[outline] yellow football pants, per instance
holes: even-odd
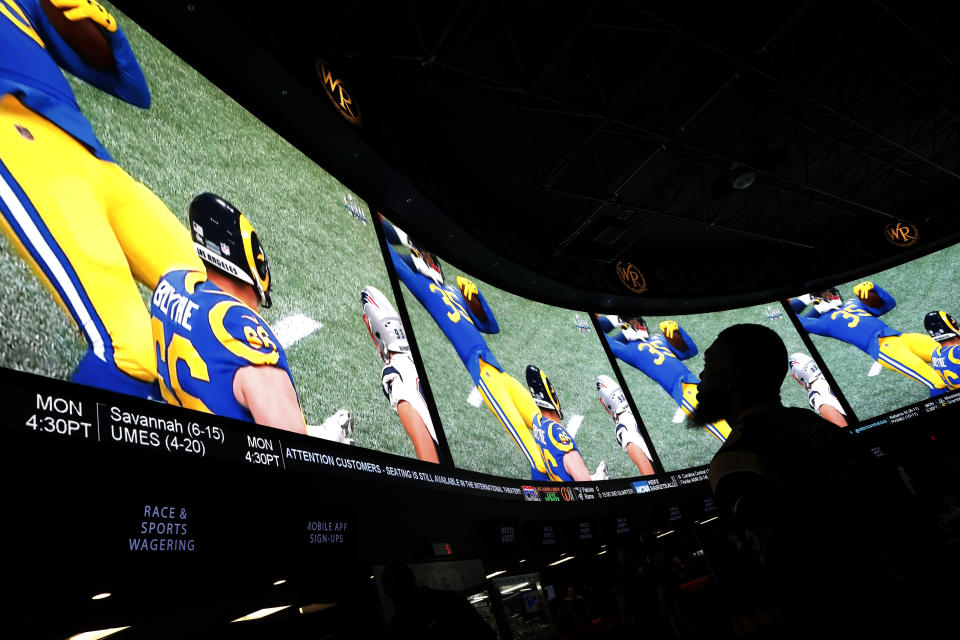
[[[731,431],[731,428],[725,420],[721,420],[714,423],[703,425],[705,430],[721,442],[725,442]],[[688,404],[695,409],[698,405],[697,394],[699,385],[683,382],[682,389],[685,404],[682,408],[687,415],[691,413],[690,409],[685,405]]]
[[[547,467],[543,459],[541,449],[537,444],[530,430],[533,418],[539,411],[527,388],[511,376],[480,359],[480,380],[477,387],[481,394],[487,407],[497,418],[532,466],[542,473],[547,474]]]
[[[135,378],[149,383],[156,378],[156,365],[148,313],[134,279],[153,289],[163,274],[176,268],[206,271],[194,252],[190,234],[158,197],[114,163],[97,159],[87,148],[9,94],[0,98],[0,226],[59,304],[72,316],[95,356]]]
[[[946,386],[940,374],[930,364],[933,352],[939,345],[928,335],[916,333],[906,333],[899,336],[887,336],[879,339],[880,351],[878,360],[884,367],[917,381],[931,389],[942,389]]]

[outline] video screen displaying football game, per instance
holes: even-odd
[[[384,232],[426,374],[456,467],[507,477],[544,480],[601,478],[605,467],[610,479],[641,476],[637,466],[618,444],[615,425],[601,403],[597,388],[597,377],[614,375],[586,313],[549,306],[510,294],[454,268],[384,218]],[[541,459],[550,468],[546,474],[533,473]],[[531,416],[538,412],[563,429]],[[570,455],[574,443],[579,456]],[[549,413],[559,407],[558,415]]]
[[[599,323],[613,354],[665,470],[669,471],[708,464],[721,444],[718,435],[725,437],[730,428],[723,422],[703,428],[692,425],[686,416],[696,404],[696,391],[703,365],[703,353],[726,327],[742,323],[762,324],[776,331],[783,340],[790,356],[796,353],[809,357],[800,337],[777,301],[767,304],[713,313],[662,317],[631,315],[598,315]],[[787,375],[780,390],[784,406],[809,407],[807,391],[791,376]],[[801,357],[801,366],[808,362]]]
[[[957,388],[960,350],[954,353],[951,347],[956,345],[950,327],[960,315],[960,293],[954,287],[955,265],[960,258],[960,245],[953,245],[934,253],[854,281],[836,284],[835,290],[812,291],[790,299],[791,307],[796,311],[840,389],[861,422],[870,418]]]
[[[106,63],[89,39],[80,55],[70,49],[78,27],[45,0],[15,0],[0,20],[24,50],[0,60],[0,158],[2,233],[0,239],[3,340],[0,344],[0,366],[146,397],[273,426],[295,429],[298,396],[309,434],[410,457],[415,449],[381,390],[382,360],[362,317],[361,290],[372,285],[384,296],[378,301],[395,304],[368,205],[109,4],[94,33],[109,40]],[[9,60],[19,74],[14,87],[5,72]],[[44,86],[56,95],[53,99],[36,88]],[[72,70],[64,80],[56,66]],[[194,202],[196,219],[187,219]]]

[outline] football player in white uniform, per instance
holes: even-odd
[[[639,431],[638,423],[631,409],[621,388],[613,379],[606,375],[601,375],[597,377],[596,385],[602,404],[616,425],[616,434],[618,442],[637,467],[641,475],[650,475],[654,473],[650,452]]]
[[[815,361],[808,355],[801,353],[795,353],[790,356],[789,364],[791,372],[794,378],[808,394],[808,400],[812,409],[825,419],[840,427],[848,426],[845,412]]]
[[[398,416],[414,447],[417,458],[432,462],[439,462],[439,446],[434,426],[426,402],[423,397],[418,373],[412,358],[402,322],[394,308],[384,294],[373,286],[367,286],[361,292],[361,303],[364,321],[383,361],[382,376],[383,391]]]

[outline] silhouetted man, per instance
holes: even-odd
[[[905,488],[851,447],[847,434],[808,409],[782,407],[778,393],[788,369],[788,354],[780,337],[767,327],[744,324],[725,328],[706,352],[699,390],[699,405],[693,417],[698,423],[727,419],[733,430],[710,464],[710,483],[722,511],[731,518],[741,544],[784,612],[785,630],[801,633],[850,625],[883,624],[885,614],[895,615],[881,603],[893,601],[894,579],[885,563],[893,551],[878,538],[878,528],[888,529],[896,516],[888,507]]]

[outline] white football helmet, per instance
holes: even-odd
[[[610,377],[606,375],[599,375],[596,381],[596,385],[602,404],[612,419],[616,421],[621,414],[626,411],[630,411],[630,407],[620,386]]]
[[[648,340],[649,334],[645,320],[640,315],[633,315],[631,316],[619,316],[620,328],[625,338],[630,341]]]
[[[809,356],[799,352],[791,355],[789,362],[791,372],[794,378],[805,390],[809,391],[813,383],[822,378],[822,373],[815,361]]]
[[[389,359],[391,353],[408,353],[410,349],[401,320],[388,299],[383,293],[373,286],[366,286],[361,292],[361,302],[364,321],[381,357],[385,361]]]
[[[811,294],[814,307],[820,314],[840,309],[844,302],[842,296],[837,288],[828,288],[817,293]]]
[[[416,245],[408,235],[407,242],[415,269],[420,273],[428,277],[438,286],[443,286],[444,280],[441,263],[432,252],[422,249]]]

